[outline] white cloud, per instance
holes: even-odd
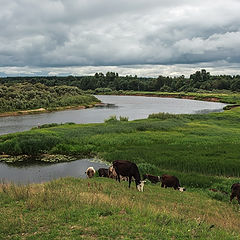
[[[192,69],[193,63],[197,67],[204,63],[218,67],[217,63],[224,62],[226,70],[235,72],[235,67],[240,61],[239,47],[240,43],[240,16],[238,11],[240,7],[240,2],[235,0],[211,2],[204,0],[191,1],[187,0],[180,1],[154,0],[149,1],[143,0],[121,0],[117,2],[110,0],[77,0],[44,0],[40,1],[22,0],[0,0],[1,9],[0,14],[0,63],[1,71],[7,73],[9,69],[15,69],[17,75],[17,70],[26,69],[31,73],[36,69],[44,72],[77,74],[76,69],[81,69],[82,75],[90,69],[106,69],[99,66],[111,66],[125,72],[123,65],[131,66],[137,74],[143,75],[147,74],[154,75],[156,65],[162,65],[169,75],[179,72],[178,68],[186,69],[181,63]]]

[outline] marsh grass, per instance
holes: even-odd
[[[129,190],[126,182],[119,183],[111,179],[101,178],[86,179],[64,178],[47,183],[25,186],[25,192],[30,192],[23,198],[16,198],[15,195],[19,186],[15,186],[15,190],[11,185],[0,185],[0,194],[1,208],[0,220],[1,224],[0,233],[0,239],[99,239],[192,239],[196,238],[201,239],[238,239],[240,233],[239,222],[239,210],[236,203],[231,204],[211,199],[205,192],[197,191],[192,191],[181,193],[172,189],[164,189],[157,185],[146,184],[144,193],[138,192],[133,185]]]

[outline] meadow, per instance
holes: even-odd
[[[119,183],[112,179],[96,178],[89,179],[67,178],[57,180],[42,184],[36,184],[25,186],[20,186],[9,184],[0,184],[0,199],[1,203],[0,214],[0,239],[10,240],[27,239],[97,239],[148,239],[157,240],[182,239],[222,240],[226,239],[230,240],[239,239],[240,234],[239,217],[239,206],[234,202],[231,206],[228,202],[211,199],[207,193],[201,190],[195,191],[191,190],[183,193],[170,189],[162,189],[159,184],[155,185],[147,184],[143,193],[136,190],[133,185],[129,190],[126,182]]]

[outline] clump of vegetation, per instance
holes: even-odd
[[[149,115],[148,118],[153,119],[155,118],[165,120],[165,119],[174,118],[180,118],[181,115],[177,114],[173,114],[161,112],[159,113],[154,113]]]
[[[128,121],[128,117],[126,117],[120,116],[118,121],[118,119],[117,119],[116,115],[112,115],[114,116],[111,116],[107,119],[104,120],[105,123],[112,123],[123,122],[127,122]]]
[[[97,98],[91,95],[84,94],[82,90],[77,87],[73,86],[47,86],[40,83],[33,84],[25,82],[23,83],[18,83],[14,85],[10,84],[0,84],[0,113],[16,111],[42,108],[49,109],[53,109],[58,107],[75,106],[84,105],[88,105],[99,102]]]

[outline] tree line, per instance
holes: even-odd
[[[117,90],[149,91],[178,92],[195,92],[199,90],[204,90],[208,91],[217,90],[221,90],[240,91],[240,76],[238,75],[233,76],[229,75],[222,75],[216,76],[212,75],[204,69],[203,69],[192,74],[187,79],[184,75],[176,77],[163,76],[161,75],[156,78],[139,77],[135,75],[119,76],[119,74],[114,72],[108,72],[104,75],[103,73],[97,73],[93,76],[55,76],[33,77],[12,77],[0,78],[0,83],[5,84],[10,84],[26,82],[33,83],[31,84],[41,83],[47,86],[61,86],[59,85],[75,86],[83,90],[94,90],[98,92]]]

